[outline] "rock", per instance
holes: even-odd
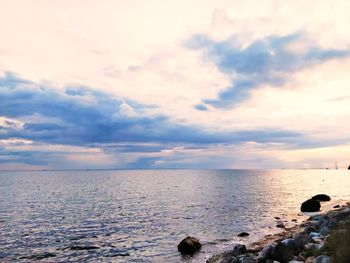
[[[294,255],[296,252],[298,248],[297,245],[293,239],[285,239],[274,247],[271,253],[271,257],[276,260],[282,263],[287,263],[292,260],[294,259]]]
[[[302,203],[301,208],[301,212],[315,212],[320,211],[320,206],[321,208],[320,202],[316,200],[315,200],[310,199]]]
[[[236,244],[238,245],[235,245],[233,249],[232,254],[235,256],[241,255],[247,252],[246,246],[241,244]]]
[[[273,242],[267,245],[259,252],[258,257],[258,262],[264,262],[268,259],[272,257],[271,256],[273,250],[277,244],[276,242]]]
[[[289,261],[289,263],[304,263],[304,261],[292,260],[293,261]]]
[[[193,254],[197,251],[199,251],[202,246],[198,239],[197,239],[193,237],[189,236],[184,239],[178,244],[178,251],[184,254],[188,254],[189,255]]]
[[[314,196],[310,199],[313,200],[319,201],[323,202],[332,200],[331,199],[330,196],[329,196],[325,194],[319,194]]]
[[[305,232],[311,234],[309,233],[316,232],[317,231],[315,227],[311,226],[307,226],[307,228],[306,226],[304,230]]]
[[[334,208],[340,208],[340,205],[336,205],[334,206],[332,207]]]
[[[296,234],[293,236],[293,239],[299,249],[303,248],[305,244],[313,242],[313,239],[305,232],[301,232]]]
[[[237,235],[240,237],[245,237],[249,236],[249,233],[245,232],[241,232],[241,233]]]
[[[330,258],[329,256],[321,255],[313,259],[312,263],[330,263]]]
[[[348,166],[348,170],[350,170],[350,166]]]
[[[304,245],[304,251],[308,252],[308,254],[310,254],[314,255],[318,253],[322,247],[323,246],[322,244],[308,243]]]
[[[285,228],[285,226],[283,222],[281,222],[277,224],[276,227],[281,228]]]
[[[206,263],[252,263],[254,262],[252,258],[247,255],[242,255],[248,252],[245,245],[237,244],[239,245],[235,245],[232,251],[225,252],[214,256],[207,260]]]
[[[290,221],[294,222],[297,222],[297,219],[293,219]]]
[[[320,233],[316,232],[312,232],[310,233],[309,234],[310,238],[321,238],[322,236]]]
[[[275,216],[277,217],[273,217],[277,220],[280,220],[282,218]]]

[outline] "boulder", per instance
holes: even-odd
[[[320,202],[316,200],[309,199],[302,203],[301,208],[301,212],[315,212],[320,211],[320,206],[321,208]]]
[[[282,263],[287,263],[292,260],[294,259],[294,255],[297,251],[298,250],[298,246],[297,245],[293,239],[285,239],[274,247],[271,253],[271,257],[275,260],[276,260]]]
[[[303,248],[305,244],[313,242],[313,240],[309,235],[308,233],[304,232],[299,232],[293,236],[293,239],[295,243],[299,249]]]
[[[249,236],[249,233],[246,232],[242,232],[236,236],[241,237],[245,237]]]
[[[178,251],[184,254],[192,255],[193,254],[198,251],[199,251],[202,246],[198,239],[190,236],[189,236],[184,239],[178,244]]]
[[[316,200],[322,202],[329,201],[331,200],[330,196],[329,196],[325,194],[319,194],[317,195],[316,195],[311,198],[312,200]]]
[[[243,255],[248,252],[245,245],[238,244],[236,245],[235,245],[232,251],[228,251],[217,255],[215,255],[206,261],[206,263],[249,263],[254,262],[250,256],[248,255]]]
[[[267,245],[259,252],[258,257],[258,262],[264,262],[268,259],[272,257],[271,256],[273,250],[277,244],[276,242],[273,242]]]

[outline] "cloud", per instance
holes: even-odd
[[[187,45],[190,48],[203,50],[205,56],[217,66],[219,70],[232,77],[232,85],[221,91],[215,99],[208,99],[202,100],[204,104],[211,105],[217,108],[229,108],[233,107],[249,98],[251,91],[264,85],[276,87],[284,85],[289,79],[291,73],[322,63],[329,60],[344,58],[350,56],[350,50],[346,49],[339,49],[323,48],[316,46],[301,33],[296,33],[283,36],[271,36],[256,40],[246,46],[241,46],[232,39],[233,38],[223,41],[215,41],[204,35],[197,35],[191,38]],[[194,107],[198,109],[198,105]]]
[[[76,87],[70,86],[61,91],[46,85],[22,80],[11,73],[6,75],[1,81],[0,92],[1,104],[0,113],[2,126],[14,127],[0,134],[2,162],[22,162],[32,165],[46,165],[53,162],[55,158],[72,161],[83,161],[83,156],[89,159],[89,156],[101,156],[101,164],[108,164],[108,167],[129,167],[129,165],[148,167],[162,156],[177,153],[169,150],[175,148],[180,152],[190,144],[205,147],[212,144],[237,144],[248,141],[267,142],[293,141],[302,135],[290,131],[267,129],[239,130],[224,131],[205,128],[194,125],[187,125],[176,122],[163,115],[149,115],[147,109],[155,107],[141,104],[125,98],[114,97],[106,93],[86,87]],[[62,147],[74,147],[62,151]],[[97,150],[86,152],[85,148]],[[124,160],[125,164],[120,164],[120,159]],[[114,159],[119,161],[109,161]]]

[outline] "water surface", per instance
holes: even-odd
[[[93,262],[202,262],[215,252],[231,247],[236,242],[250,242],[270,232],[278,231],[274,217],[279,216],[288,225],[292,225],[291,218],[296,218],[300,222],[303,217],[297,215],[301,202],[317,193],[327,193],[334,199],[350,200],[350,173],[345,170],[273,170],[269,171],[251,170],[135,170],[133,171],[32,171],[0,172],[0,261],[26,262],[42,258],[42,262],[80,261]],[[191,258],[181,257],[176,248],[179,241],[188,235],[198,237],[204,244],[201,253]],[[251,234],[249,238],[243,239],[237,238],[237,234],[245,230]]]

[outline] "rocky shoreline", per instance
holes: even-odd
[[[240,244],[235,245],[232,250],[215,255],[206,261],[206,263],[286,263],[299,263],[303,262],[312,263],[337,263],[342,261],[336,260],[332,257],[332,252],[329,244],[332,239],[333,230],[341,229],[345,222],[350,220],[350,206],[349,205],[336,206],[331,210],[322,214],[312,215],[309,219],[298,225],[289,228],[285,228],[283,232],[273,235],[268,235],[263,239],[247,246]],[[345,262],[350,262],[350,258],[347,258]],[[350,248],[350,243],[345,245]]]

